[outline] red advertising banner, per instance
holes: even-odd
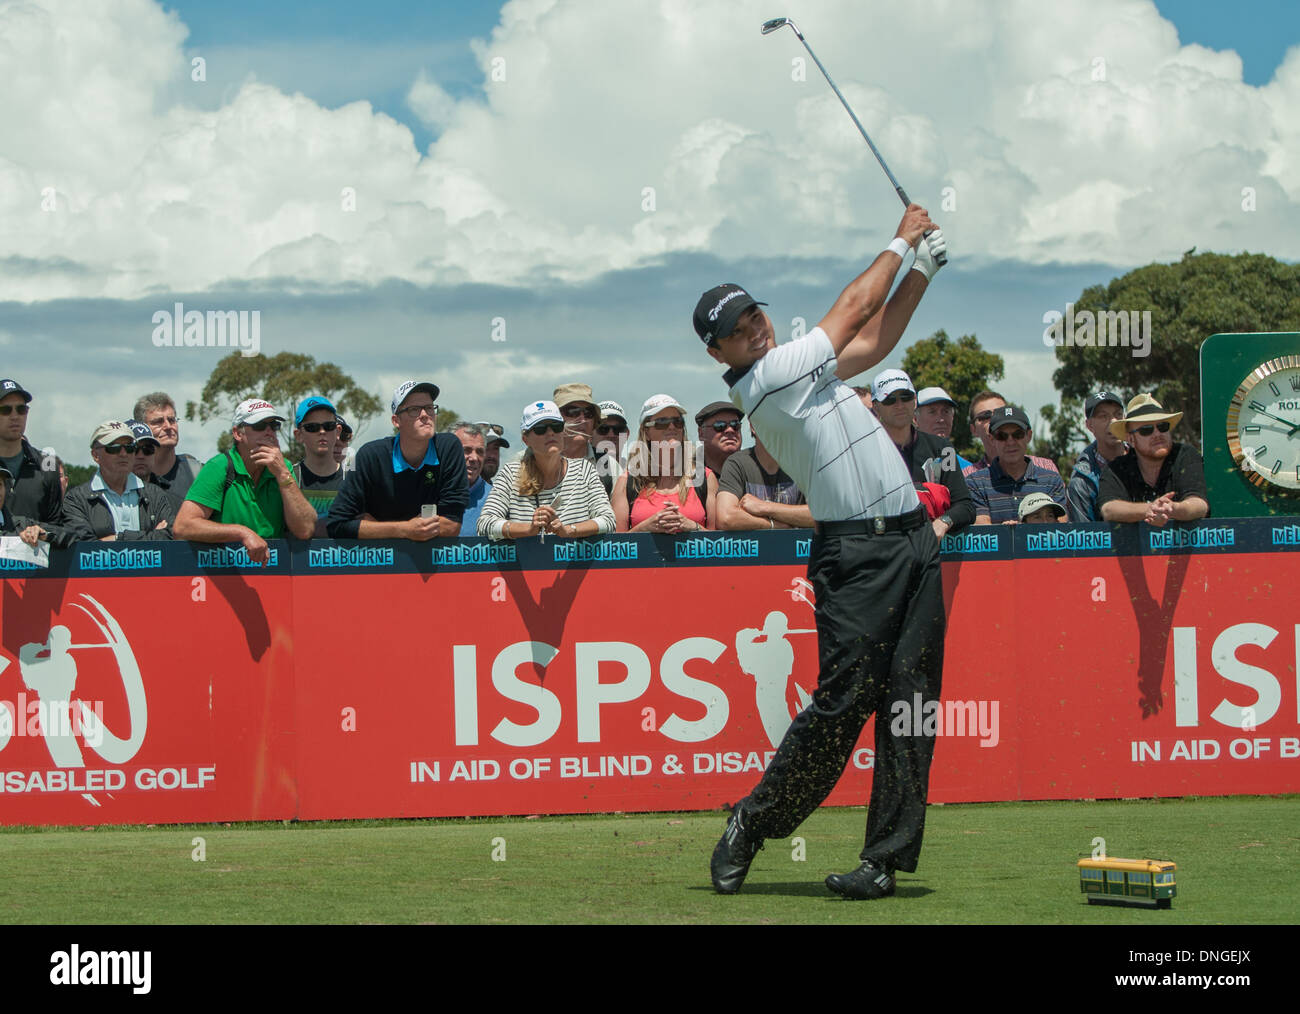
[[[272,568],[254,568],[235,551],[179,545],[123,552],[79,546],[71,566],[5,577],[0,592],[0,823],[114,823],[715,809],[748,793],[817,682],[817,645],[811,590],[803,575],[808,542],[715,536],[708,541],[640,538],[517,548],[466,540],[451,549],[389,544],[282,546]],[[1087,528],[1050,536],[1065,555],[1034,555],[1045,546],[1009,529],[945,545],[944,579],[949,618],[942,700],[894,702],[878,719],[896,735],[938,734],[929,798],[937,802],[1292,792],[1300,783],[1300,614],[1286,578],[1294,549],[1260,550],[1252,529],[1214,548],[1159,544],[1102,545]],[[869,723],[829,803],[862,805],[870,795],[875,723]],[[1219,532],[1268,522],[1220,522]]]

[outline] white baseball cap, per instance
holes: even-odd
[[[435,403],[440,393],[438,387],[430,382],[421,382],[413,380],[409,380],[404,382],[395,389],[391,403],[391,414],[396,415],[404,400],[415,390],[426,390]]]
[[[626,423],[628,420],[627,414],[622,407],[616,402],[607,400],[599,403],[598,408],[600,409],[602,420],[606,417],[612,415],[616,416],[621,419]]]
[[[564,422],[563,417],[555,403],[551,401],[539,401],[530,404],[524,408],[521,421],[521,431],[527,431],[542,421]]]
[[[279,413],[271,403],[263,399],[249,399],[240,403],[234,411],[231,428],[246,424],[251,424],[274,418],[284,421],[286,417]]]
[[[910,391],[915,393],[915,389],[909,377],[905,372],[895,369],[887,369],[878,374],[872,382],[872,395],[874,401],[881,401],[896,391]]]
[[[92,449],[97,446],[106,446],[113,443],[118,439],[125,438],[133,442],[135,441],[134,433],[125,423],[116,421],[107,421],[100,424],[93,433],[90,445]]]
[[[946,402],[956,408],[955,400],[941,387],[929,387],[921,390],[918,394],[917,401],[918,406],[923,406],[929,404],[940,402]]]
[[[639,426],[643,427],[648,419],[667,408],[675,408],[682,412],[684,418],[687,410],[675,399],[671,396],[666,394],[657,394],[648,399],[643,405],[639,418]]]

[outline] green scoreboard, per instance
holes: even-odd
[[[1216,334],[1205,340],[1200,350],[1203,462],[1214,517],[1241,517],[1300,514],[1300,333],[1265,333],[1261,334]]]

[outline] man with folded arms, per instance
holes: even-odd
[[[103,422],[93,433],[91,443],[91,455],[98,469],[88,482],[70,488],[64,502],[66,526],[78,540],[125,541],[171,541],[176,512],[168,493],[155,484],[144,481],[132,472],[137,450],[133,429],[123,422]]]
[[[439,537],[458,537],[468,501],[468,491],[464,449],[459,439],[451,433],[435,433],[439,388],[431,382],[406,381],[397,387],[391,401],[391,423],[398,433],[366,443],[356,454],[356,467],[348,474],[327,518],[329,536],[336,539],[407,539],[424,542]]]
[[[1118,439],[1126,439],[1133,446],[1133,453],[1114,459],[1103,472],[1098,497],[1098,508],[1102,520],[1110,522],[1144,522],[1159,528],[1171,521],[1190,521],[1208,517],[1210,510],[1201,456],[1189,445],[1173,441],[1171,433],[1184,413],[1168,413],[1151,394],[1140,394],[1129,402],[1123,417],[1110,423],[1110,433]]]
[[[718,526],[719,530],[746,530],[812,528],[814,523],[811,512],[802,493],[763,445],[751,425],[754,447],[740,450],[728,456],[719,479],[717,502]]]
[[[1026,412],[1017,406],[1003,405],[993,410],[989,423],[990,440],[999,451],[989,465],[965,476],[974,508],[976,525],[1019,524],[1018,505],[1023,498],[1034,492],[1043,492],[1065,508],[1065,487],[1058,471],[1041,468],[1026,452],[1032,440],[1032,433]]]
[[[289,465],[280,448],[278,433],[286,419],[268,402],[261,398],[244,400],[236,407],[232,421],[233,447],[204,463],[179,509],[174,526],[176,538],[205,543],[241,543],[253,563],[265,563],[269,558],[268,539],[282,538],[287,534],[305,540],[312,537],[317,516],[293,479]]]

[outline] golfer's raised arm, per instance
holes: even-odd
[[[925,210],[917,205],[910,205],[905,213],[890,247],[877,256],[870,267],[847,287],[819,325],[827,335],[838,356],[882,308],[907,250],[915,246],[925,233],[935,227]]]

